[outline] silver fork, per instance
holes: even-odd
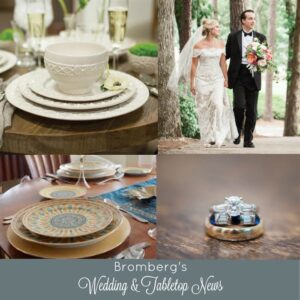
[[[2,223],[3,225],[7,225],[11,224],[12,221],[14,217],[14,215],[9,215],[11,216],[4,217]]]

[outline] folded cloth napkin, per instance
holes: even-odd
[[[4,130],[9,127],[11,126],[12,119],[15,109],[15,107],[10,104],[7,100],[5,96],[4,97],[0,102],[0,148],[2,147],[3,143],[3,138]],[[3,83],[4,87],[5,88],[15,79],[20,76],[17,74],[16,74]]]

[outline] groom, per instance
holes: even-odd
[[[254,38],[257,38],[261,43],[266,42],[266,38],[264,35],[253,30],[255,23],[255,14],[253,10],[246,10],[241,14],[240,18],[242,25],[242,30],[229,34],[226,45],[226,58],[231,60],[228,71],[228,87],[233,90],[234,103],[233,101],[235,120],[239,135],[233,144],[239,144],[243,128],[244,126],[244,147],[251,148],[255,147],[252,141],[257,117],[257,108],[258,94],[261,88],[261,74],[258,72],[254,72],[254,78],[247,67],[247,61],[245,57],[247,46],[252,43]]]

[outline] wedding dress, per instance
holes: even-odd
[[[238,135],[233,112],[230,102],[227,96],[227,92],[224,86],[224,77],[220,65],[220,57],[224,54],[224,50],[220,48],[211,48],[197,49],[197,48],[193,50],[193,57],[199,58],[199,60],[195,76],[195,82],[196,94],[195,98],[198,116],[198,120],[201,138],[204,142],[204,144],[215,143],[219,147],[226,141],[232,141],[239,136]]]
[[[210,48],[198,49],[193,47],[202,39],[202,27],[199,27],[192,37],[188,41],[181,52],[172,72],[168,82],[168,88],[181,96],[183,93],[190,96],[189,92],[190,86],[192,63],[193,57],[198,57],[199,61],[197,67],[195,78],[196,98],[195,96],[201,140],[206,144],[213,142],[219,147],[226,141],[232,141],[238,137],[238,133],[235,122],[233,111],[224,86],[224,77],[220,65],[220,59],[225,50],[218,48]],[[186,89],[180,89],[180,83],[184,83]]]

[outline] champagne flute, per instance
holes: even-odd
[[[41,54],[40,56],[41,49],[41,45],[42,39],[45,35],[45,0],[26,0],[27,9],[28,29],[30,40],[32,46],[35,50],[37,58],[38,63],[38,67],[41,68],[42,64],[41,63]]]
[[[113,69],[117,69],[117,53],[121,45],[121,44],[124,40],[126,31],[126,27],[128,12],[128,0],[110,0],[109,3],[108,9],[109,23],[109,33],[113,46]]]

